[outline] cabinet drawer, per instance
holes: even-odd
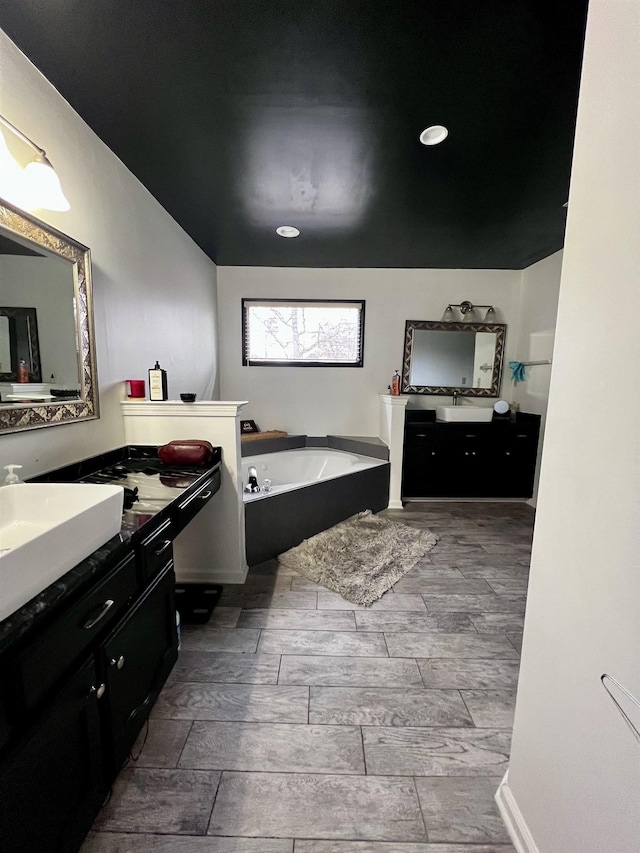
[[[178,504],[177,508],[174,514],[174,521],[177,529],[176,533],[180,532],[195,516],[213,496],[220,488],[221,475],[219,470],[216,470],[194,494],[190,495]]]
[[[104,580],[81,598],[56,620],[54,624],[29,645],[23,654],[18,657],[13,675],[17,680],[17,695],[21,697],[22,710],[30,710],[67,669],[78,659],[96,637],[110,625],[137,589],[137,576],[135,558],[132,553],[110,572]]]
[[[172,547],[173,539],[176,534],[172,519],[168,518],[139,544],[138,550],[143,581],[145,582],[154,576],[172,560],[173,554]]]
[[[405,444],[412,446],[419,446],[431,443],[438,439],[439,432],[438,425],[429,423],[424,424],[418,423],[405,424]]]

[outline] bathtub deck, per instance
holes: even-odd
[[[181,656],[153,712],[139,760],[123,770],[81,853],[392,853],[512,853],[492,797],[507,766],[534,511],[520,503],[426,503],[383,514],[419,527],[428,527],[441,537],[438,546],[372,608],[359,608],[270,562],[255,568],[243,586],[227,587],[209,625],[184,627]]]

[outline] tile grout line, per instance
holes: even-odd
[[[185,748],[194,726],[195,720],[191,720],[188,732],[177,759],[175,765],[175,769],[178,769],[180,766],[180,762],[184,753]]]
[[[475,719],[464,697],[462,692],[464,688],[457,688],[457,691],[463,704],[466,709],[470,719],[472,723],[472,726],[467,728],[479,728],[476,724]]]
[[[425,832],[425,843],[429,844],[429,834],[427,824],[417,788],[416,777],[412,776],[411,778],[413,783],[417,801],[421,816]]]
[[[360,735],[362,751],[363,762],[364,770],[364,776],[369,776],[367,767],[366,754],[364,742],[363,726],[361,724],[359,727],[360,731]]]
[[[221,771],[218,780],[215,790],[208,821],[207,820],[207,825],[203,836],[197,836],[200,837],[207,837],[213,815],[213,812],[219,791],[222,782],[222,778],[224,771]]]

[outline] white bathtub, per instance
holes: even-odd
[[[308,447],[247,457],[242,459],[242,480],[243,490],[248,481],[248,467],[256,467],[257,479],[261,487],[265,479],[271,479],[271,491],[254,493],[242,492],[245,502],[258,500],[289,491],[387,464],[384,460],[326,448]]]

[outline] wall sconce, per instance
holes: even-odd
[[[487,309],[483,322],[490,323],[497,323],[497,313],[492,305],[476,305],[466,300],[458,304],[449,304],[446,309],[442,317],[442,322],[457,322],[461,320],[464,322],[480,322],[477,313],[477,309]],[[460,313],[461,317],[456,316],[455,309]]]
[[[3,134],[0,132],[0,196],[24,210],[30,210],[36,208],[57,211],[66,211],[70,209],[70,205],[64,194],[58,177],[44,150],[39,147],[8,120],[0,114],[0,124],[5,126],[23,142],[36,152],[23,169],[10,152]]]

